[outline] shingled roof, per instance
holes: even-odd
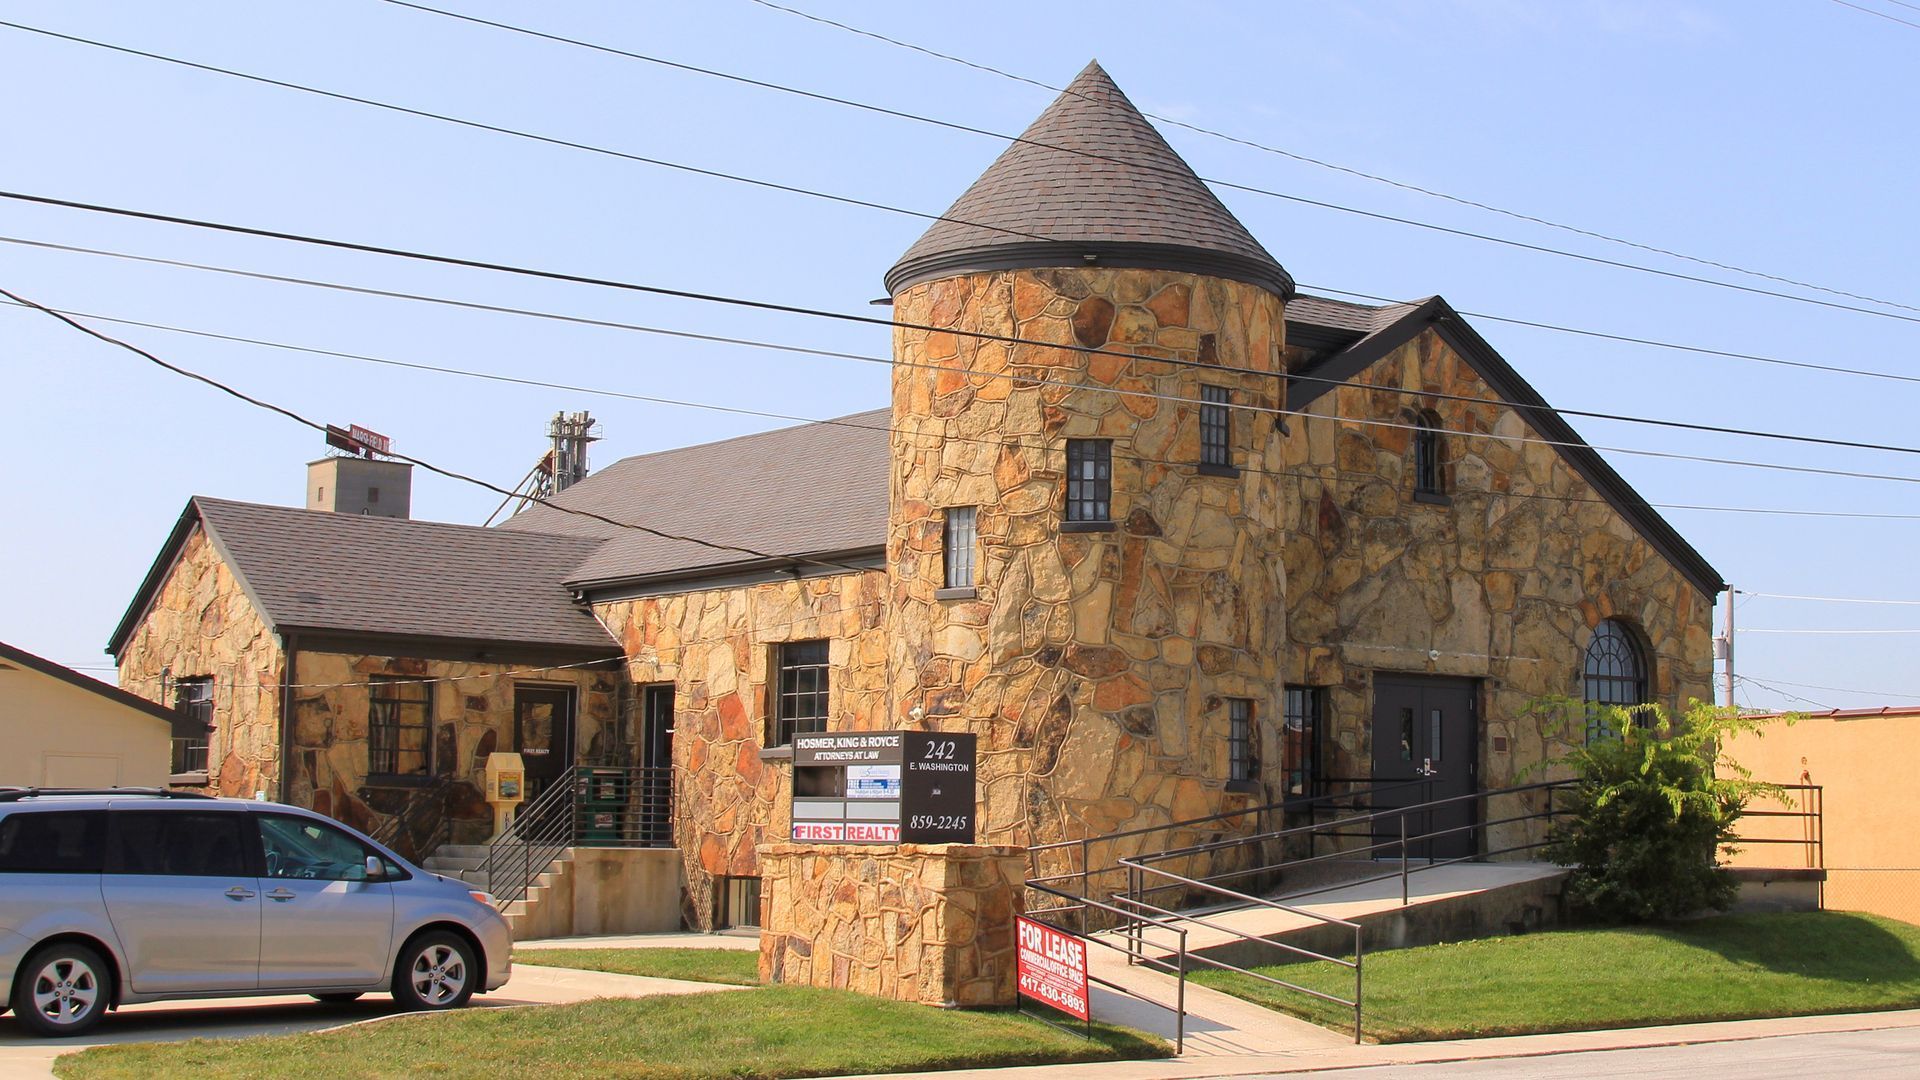
[[[899,260],[884,279],[890,294],[922,281],[961,273],[1045,266],[1104,265],[1196,272],[1251,283],[1290,297],[1295,284],[1279,262],[1261,246],[1094,61]]]
[[[588,611],[573,602],[562,581],[601,544],[595,538],[325,512],[195,497],[188,505],[108,646],[116,656],[139,622],[194,525],[203,528],[267,623],[276,631],[441,639],[534,647],[618,652],[617,644]]]
[[[792,563],[791,557],[876,553],[884,548],[888,518],[889,408],[819,422],[627,458],[592,475],[551,500],[555,505],[725,546],[718,549],[537,506],[510,519],[502,528],[601,538],[606,541],[564,575],[570,587],[604,587],[653,577],[736,571],[755,565]]]

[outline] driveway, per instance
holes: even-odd
[[[92,1046],[133,1042],[177,1041],[198,1038],[235,1038],[308,1032],[391,1016],[399,1012],[386,994],[371,995],[346,1005],[327,1005],[303,996],[287,996],[191,1000],[128,1006],[111,1015],[83,1040],[49,1040],[29,1036],[10,1014],[0,1018],[0,1080],[45,1080],[56,1057]],[[600,998],[729,991],[740,987],[534,966],[516,962],[511,981],[498,992],[474,998],[472,1007],[484,1008],[567,1003]]]

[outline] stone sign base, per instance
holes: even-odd
[[[775,843],[758,848],[762,880],[760,975],[764,982],[846,989],[879,997],[940,1006],[1001,1006],[1015,1004],[1015,915],[1022,911],[1026,858],[1024,847],[980,845],[822,845]]]

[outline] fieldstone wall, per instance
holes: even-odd
[[[1556,447],[1517,441],[1540,434],[1495,395],[1435,331],[1429,330],[1314,403],[1285,446],[1285,469],[1293,474],[1286,503],[1284,560],[1288,569],[1286,677],[1290,684],[1328,688],[1324,769],[1331,775],[1367,776],[1371,769],[1372,676],[1377,672],[1464,676],[1481,680],[1480,783],[1486,789],[1515,783],[1524,768],[1566,751],[1568,743],[1527,714],[1527,704],[1549,693],[1581,697],[1583,660],[1592,629],[1603,618],[1619,618],[1636,627],[1648,650],[1654,699],[1674,708],[1711,696],[1711,618],[1714,598],[1703,594],[1663,558],[1571,468]],[[1432,410],[1441,420],[1446,503],[1419,502],[1413,495],[1410,430],[1345,422],[1342,417],[1406,423],[1413,410]]]
[[[492,813],[482,794],[486,758],[493,752],[514,749],[515,686],[570,687],[575,691],[575,756],[581,762],[596,760],[632,742],[617,730],[620,671],[577,668],[539,668],[507,661],[480,663],[301,650],[295,657],[291,801],[370,832],[400,811],[415,788],[369,781],[368,727],[371,716],[371,677],[390,676],[440,680],[429,687],[434,775],[455,777],[451,801],[453,843],[484,843],[492,833]]]
[[[117,657],[119,686],[125,690],[171,708],[174,680],[206,676],[213,678],[213,715],[216,730],[210,734],[206,792],[246,798],[261,790],[277,796],[279,780],[280,688],[284,658],[280,645],[200,527],[195,527],[183,544],[179,556],[155,594],[152,605]]]
[[[765,982],[846,989],[886,998],[939,1006],[1005,1006],[1015,1004],[1015,916],[1020,913],[1026,861],[1024,851],[1017,847],[961,845],[803,845],[776,842],[758,852],[763,880],[760,974]]]
[[[979,735],[984,840],[1028,844],[1204,815],[1268,800],[1277,787],[1284,608],[1280,488],[1260,467],[1277,465],[1282,454],[1272,415],[1232,412],[1232,462],[1251,471],[1202,474],[1198,400],[1203,383],[1228,388],[1236,405],[1278,406],[1279,379],[1207,369],[1211,365],[1277,372],[1284,331],[1281,299],[1259,288],[1207,277],[1151,270],[1074,268],[978,274],[919,284],[895,297],[896,321],[1188,361],[1195,367],[897,327],[894,355],[911,364],[894,371],[888,623],[894,726],[913,727],[909,710],[922,706],[927,727]],[[1108,532],[1063,530],[1066,443],[1069,438],[1113,439],[1113,525]],[[945,508],[978,506],[975,596],[940,597]],[[1263,785],[1227,791],[1229,697],[1252,698]]]
[[[757,846],[789,835],[788,799],[792,767],[768,746],[771,699],[768,682],[780,642],[828,639],[830,723],[843,731],[886,727],[885,577],[877,572],[826,576],[610,602],[595,609],[623,646],[628,677],[635,686],[671,682],[675,688],[675,842],[684,855],[688,926],[714,929],[716,876],[758,876]]]

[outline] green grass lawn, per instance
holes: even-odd
[[[322,1033],[254,1039],[103,1046],[57,1060],[56,1076],[89,1080],[187,1075],[199,1080],[260,1077],[299,1078],[540,1075],[687,1080],[790,1077],[971,1068],[1168,1056],[1172,1048],[1162,1041],[1120,1029],[1096,1026],[1092,1042],[1010,1011],[945,1010],[825,990],[771,987],[760,989],[511,1009],[474,1008],[450,1014],[413,1016]]]
[[[744,985],[758,985],[758,950],[644,947],[640,948],[545,949],[525,949],[515,952],[515,963],[570,968],[692,981]]]
[[[1368,1038],[1394,1042],[1656,1025],[1668,1023],[1880,1010],[1920,1006],[1920,927],[1866,915],[1827,912],[1716,917],[1658,927],[1570,930],[1372,953],[1364,961],[1364,1031]],[[1352,1012],[1230,972],[1195,973],[1195,981],[1340,1030],[1351,1030]],[[1352,997],[1352,971],[1317,962],[1260,969],[1268,974],[1346,998]]]

